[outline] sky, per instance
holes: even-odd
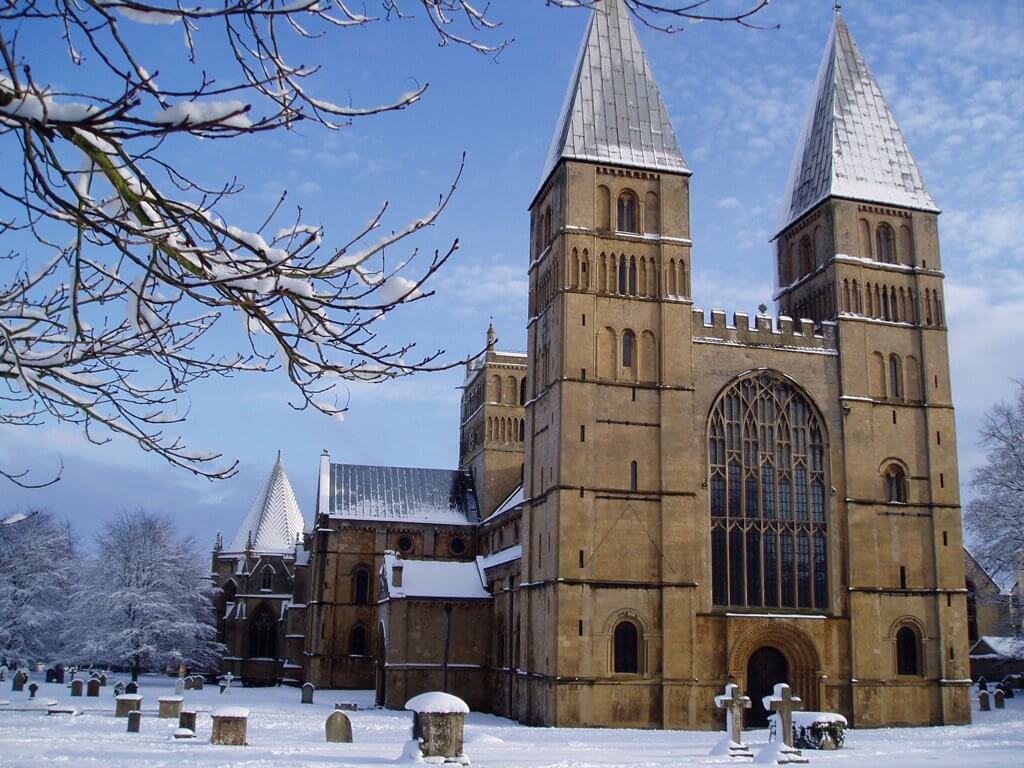
[[[287,206],[301,206],[303,221],[324,224],[326,242],[344,242],[387,201],[386,229],[398,228],[429,210],[452,182],[465,152],[465,167],[454,197],[437,224],[405,245],[427,254],[458,241],[460,249],[430,284],[436,294],[386,317],[381,330],[388,338],[416,340],[421,350],[443,349],[449,361],[479,352],[492,317],[502,349],[524,350],[530,205],[589,12],[545,7],[543,0],[517,0],[489,6],[502,26],[481,36],[490,43],[510,41],[496,56],[443,46],[411,2],[412,18],[335,31],[301,52],[324,66],[314,88],[327,99],[363,104],[384,102],[426,82],[425,98],[407,110],[361,119],[337,133],[309,126],[227,142],[172,144],[167,149],[173,162],[211,182],[237,178],[246,190],[222,211],[226,219],[253,230],[284,190]],[[940,228],[962,490],[969,497],[967,481],[984,457],[976,435],[985,410],[1010,394],[1011,378],[1024,378],[1024,8],[1019,2],[845,2],[842,13],[904,132],[930,192],[941,208]],[[0,513],[43,507],[68,520],[85,536],[121,510],[141,507],[168,512],[202,544],[211,543],[217,529],[232,537],[280,452],[307,522],[313,517],[319,456],[326,448],[335,462],[455,468],[458,460],[458,405],[463,374],[459,368],[378,385],[352,385],[343,393],[350,405],[343,421],[293,408],[294,392],[280,373],[202,382],[189,392],[189,416],[180,434],[194,449],[219,451],[239,464],[236,477],[216,482],[198,479],[121,440],[91,446],[76,427],[53,423],[31,428],[0,427],[0,464],[9,471],[29,468],[40,477],[64,467],[60,482],[39,491],[0,485]],[[639,32],[690,169],[695,306],[753,313],[772,296],[772,235],[794,148],[833,17],[833,0],[775,0],[757,20],[780,28],[761,31],[704,21],[671,36],[640,26]],[[165,72],[224,65],[215,48],[201,46],[198,65],[184,59],[180,27],[136,25],[130,31]],[[38,40],[48,57],[55,80],[68,65],[59,40]],[[225,332],[223,343],[237,345],[240,338]]]

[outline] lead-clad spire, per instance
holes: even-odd
[[[786,192],[780,211],[778,233],[783,230],[827,197],[832,196],[936,212],[938,208],[925,186],[918,167],[883,95],[838,11],[819,70],[812,103],[793,160]]]
[[[646,169],[689,173],[688,169],[680,152],[673,129],[652,72],[627,12],[620,0],[600,0],[593,10],[550,147],[540,182],[544,183],[561,158],[607,163]]]
[[[234,538],[230,552],[241,552],[250,547],[256,552],[286,552],[293,549],[296,536],[304,529],[304,521],[291,485],[288,479],[279,453],[277,459],[264,487],[255,500]]]

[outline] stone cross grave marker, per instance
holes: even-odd
[[[714,700],[716,708],[725,709],[726,713],[726,736],[712,749],[712,754],[727,754],[731,757],[749,757],[753,755],[746,746],[742,744],[743,710],[751,707],[751,699],[747,696],[743,695],[738,685],[730,683],[726,685],[724,693],[716,696]]]
[[[979,694],[979,709],[983,712],[990,711],[991,708],[990,703],[990,696],[987,690],[982,690]]]
[[[230,671],[219,678],[219,686],[220,694],[228,693],[233,679],[234,677]]]
[[[312,684],[307,682],[302,685],[301,692],[301,703],[306,704],[312,704],[315,688]]]
[[[93,678],[88,681],[86,688],[86,697],[98,697],[100,694],[100,688],[101,686],[99,678]]]
[[[80,679],[72,680],[70,685],[72,697],[80,697],[83,695],[84,685],[84,681]]]
[[[780,743],[766,745],[765,750],[766,755],[774,754],[776,762],[780,764],[795,763],[807,763],[808,759],[802,756],[800,750],[793,748],[793,732],[792,715],[793,711],[803,709],[803,702],[799,697],[793,696],[790,686],[785,683],[778,683],[774,685],[773,693],[762,698],[762,705],[775,715],[775,724],[781,732],[775,734]],[[764,762],[760,753],[755,760],[759,762]]]
[[[1002,689],[998,689],[993,693],[994,705],[996,709],[1004,709],[1005,705],[1004,700],[1004,693]]]
[[[351,721],[345,713],[339,710],[335,710],[328,717],[325,724],[326,736],[327,743],[352,743],[352,734]]]

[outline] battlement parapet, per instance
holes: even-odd
[[[752,326],[749,314],[737,312],[733,314],[732,323],[728,322],[725,310],[711,309],[709,322],[703,309],[694,307],[692,311],[692,331],[694,343],[716,343],[756,347],[766,347],[832,353],[837,352],[835,322],[825,321],[818,325],[811,319],[795,320],[785,315],[774,318],[764,315],[756,315]]]

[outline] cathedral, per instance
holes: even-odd
[[[228,549],[218,538],[213,557],[221,632],[230,649],[223,665],[252,682],[281,680],[332,688],[376,688],[378,703],[393,708],[425,690],[450,690],[478,709],[537,725],[708,729],[722,726],[711,699],[734,682],[756,702],[777,682],[789,682],[808,710],[839,711],[857,727],[969,723],[967,603],[937,208],[875,79],[838,11],[825,48],[772,241],[778,316],[705,311],[691,302],[690,172],[636,31],[621,0],[603,0],[590,18],[530,211],[528,352],[500,351],[489,328],[486,352],[467,366],[460,416],[460,467],[452,470],[338,464],[321,455],[316,509],[305,531],[281,463]],[[754,706],[747,723],[763,724],[766,713]]]

